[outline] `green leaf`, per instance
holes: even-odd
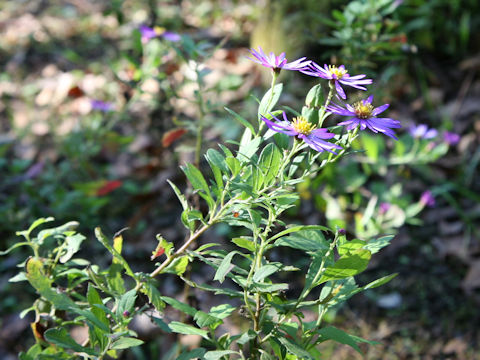
[[[190,325],[185,324],[175,321],[174,321],[169,324],[170,329],[174,332],[187,335],[199,335],[206,339],[208,339],[208,331],[200,329]]]
[[[132,289],[122,295],[118,302],[117,312],[117,316],[122,316],[122,314],[126,311],[131,312],[131,311],[134,306],[135,301],[137,296],[137,293],[135,289]]]
[[[226,173],[228,172],[228,167],[222,154],[216,150],[212,149],[209,149],[206,154],[206,158],[208,162],[217,167],[223,172]]]
[[[255,282],[251,285],[258,291],[264,293],[272,293],[285,290],[288,290],[288,284],[284,283],[273,284],[263,283],[259,283]]]
[[[269,242],[288,234],[293,232],[297,232],[301,230],[321,230],[330,232],[331,230],[327,227],[319,225],[296,225],[291,227],[290,227],[285,230],[282,231],[269,239]]]
[[[184,353],[180,354],[178,358],[175,360],[183,360],[200,359],[198,358],[202,359],[206,351],[204,348],[197,348],[193,350],[186,353]]]
[[[356,250],[363,247],[366,243],[367,242],[361,240],[355,239],[346,242],[337,247],[339,255],[343,256]]]
[[[152,318],[156,324],[160,327],[161,330],[167,333],[171,333],[171,330],[165,322],[161,319],[156,317],[152,317]]]
[[[283,237],[277,240],[274,244],[274,246],[287,246],[292,248],[299,249],[305,251],[314,251],[325,250],[329,248],[329,244],[325,239],[321,231],[313,230],[302,230],[287,236]]]
[[[279,337],[278,340],[283,345],[284,345],[288,352],[294,355],[295,355],[301,359],[313,359],[313,358],[310,353],[299,345],[295,343],[291,340],[285,337]]]
[[[210,327],[215,328],[222,323],[222,320],[204,312],[199,310],[195,315],[194,317],[194,321],[196,322],[199,327]]]
[[[372,254],[376,253],[382,249],[383,247],[387,246],[394,237],[394,235],[389,235],[368,241],[366,245],[363,248],[370,251]]]
[[[371,252],[367,250],[363,249],[359,249],[341,257],[332,267],[328,267],[325,271],[319,283],[322,283],[331,280],[336,280],[350,277],[362,272],[366,269],[370,260],[371,256]]]
[[[174,191],[182,206],[184,210],[188,209],[188,202],[187,202],[185,197],[174,183],[167,179],[167,181]]]
[[[87,296],[87,300],[92,307],[91,308],[91,312],[103,323],[108,327],[109,326],[109,322],[106,316],[105,311],[100,308],[93,306],[96,304],[103,305],[102,299],[97,291],[93,286],[91,282],[88,285]]]
[[[233,238],[232,241],[234,243],[238,246],[245,249],[249,250],[250,252],[254,252],[255,250],[255,243],[253,242],[251,237],[249,238],[244,237],[240,237],[238,238]]]
[[[317,273],[319,273],[321,265],[324,259],[324,252],[320,252],[322,253],[315,254],[312,259],[312,261],[307,272],[306,277],[304,288],[302,292],[302,296],[303,295],[317,285],[314,282],[316,275],[321,276]]]
[[[204,354],[204,359],[207,360],[217,360],[223,357],[224,356],[234,354],[238,354],[237,352],[230,350],[218,350],[216,351],[208,351],[208,352]]]
[[[271,185],[275,180],[278,175],[278,171],[281,165],[282,155],[278,148],[272,143],[269,143],[262,151],[259,158],[259,168],[262,174],[263,183],[267,186]],[[262,185],[259,181],[257,189]]]
[[[262,266],[254,272],[253,281],[257,282],[261,282],[262,281],[267,277],[273,274],[281,269],[283,265],[280,263],[271,263]]]
[[[305,102],[306,105],[310,107],[319,107],[323,105],[324,103],[324,95],[322,89],[321,84],[317,84],[311,88],[307,94]]]
[[[173,260],[163,271],[163,273],[173,273],[180,276],[185,272],[187,267],[189,263],[189,259],[188,256],[182,256]]]
[[[50,217],[46,218],[40,218],[34,221],[28,230],[20,231],[16,232],[16,235],[19,236],[23,236],[28,240],[32,231],[36,228],[44,223],[54,221],[54,219],[53,217]]]
[[[16,248],[23,246],[30,246],[30,243],[28,242],[20,242],[11,246],[11,247],[4,251],[0,251],[0,256],[6,255],[7,254]]]
[[[72,258],[75,253],[79,251],[81,243],[87,238],[81,234],[73,234],[75,235],[67,236],[65,240],[66,247],[66,251],[59,259],[61,263],[65,263]]]
[[[43,264],[41,260],[34,258],[28,258],[26,265],[26,277],[29,282],[41,295],[43,297],[54,305],[57,309],[62,310],[68,310],[77,307],[75,303],[63,293],[53,290],[52,286],[52,282],[45,273],[43,269]]]
[[[124,349],[125,349],[138,346],[143,344],[144,342],[142,340],[130,337],[122,337],[115,341],[111,347],[111,349],[117,350]]]
[[[245,127],[249,129],[250,130],[252,134],[256,134],[255,128],[254,127],[250,122],[234,111],[226,107],[224,107],[225,110],[233,116],[235,120],[236,120]]]
[[[72,337],[68,334],[67,330],[63,328],[58,329],[54,328],[52,329],[48,329],[44,334],[44,336],[47,341],[64,348],[73,350],[77,352],[83,352],[90,355],[98,356],[99,354],[93,349],[84,347],[74,341]]]
[[[362,355],[363,354],[357,343],[356,339],[344,331],[332,326],[330,326],[317,330],[316,333],[321,336],[320,341],[333,340],[340,343],[350,346]]]
[[[375,280],[364,286],[362,289],[367,290],[365,289],[370,289],[378,287],[387,283],[398,275],[398,273],[394,273],[394,274],[389,275]]]
[[[165,308],[165,303],[161,300],[161,295],[155,284],[151,281],[147,281],[143,286],[141,290],[148,298],[150,303],[154,306],[156,310],[160,311]]]
[[[165,296],[162,296],[161,299],[165,302],[173,307],[178,310],[193,317],[194,317],[197,311],[196,309],[188,305],[173,298]]]
[[[240,253],[236,251],[233,251],[228,254],[225,257],[220,264],[215,274],[214,280],[218,280],[222,284],[224,280],[227,273],[230,269],[231,262],[234,255],[238,253]]]
[[[223,319],[231,315],[237,308],[229,304],[224,304],[217,306],[210,309],[209,315],[213,316],[219,319]]]
[[[273,97],[272,94],[272,89],[269,89],[263,97],[260,103],[258,110],[258,118],[261,122],[261,116],[267,117],[277,103],[281,95],[283,88],[283,84],[279,83],[274,86],[273,91]]]
[[[205,179],[200,171],[193,165],[189,163],[184,167],[182,167],[182,169],[195,190],[202,190],[207,196],[211,197],[208,185]]]
[[[240,146],[238,152],[237,159],[242,162],[249,162],[254,154],[256,153],[262,141],[262,137],[256,137],[251,140],[250,139],[246,140],[243,138]]]

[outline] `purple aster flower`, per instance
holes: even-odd
[[[267,56],[259,45],[258,50],[251,49],[250,52],[253,56],[253,58],[247,57],[248,59],[253,61],[266,67],[271,68],[274,72],[279,73],[281,69],[290,70],[294,70],[299,71],[307,67],[311,62],[310,60],[305,60],[307,57],[303,57],[292,62],[288,63],[283,51],[278,57],[272,52]]]
[[[312,62],[308,68],[300,71],[303,73],[308,75],[330,80],[334,82],[336,90],[338,94],[342,99],[346,99],[346,95],[341,85],[351,86],[351,87],[362,90],[367,90],[363,85],[371,84],[373,79],[363,79],[367,76],[363,74],[360,75],[350,76],[344,65],[340,65],[339,67],[334,66],[325,64],[323,68],[314,62]]]
[[[147,43],[150,39],[158,37],[162,37],[167,40],[172,42],[176,42],[181,40],[181,36],[178,34],[173,32],[167,31],[165,31],[165,29],[158,27],[151,28],[147,26],[143,25],[139,27],[139,29],[141,36],[142,42]]]
[[[420,124],[417,126],[413,126],[409,128],[409,133],[415,138],[431,139],[436,137],[438,135],[438,131],[435,129],[430,129],[424,124]]]
[[[109,112],[114,110],[114,105],[111,103],[106,102],[99,100],[91,100],[91,108],[94,110],[98,110],[104,112]]]
[[[426,190],[428,191],[423,192],[420,199],[420,203],[424,206],[433,207],[435,204],[435,199],[431,191],[430,190]]]
[[[288,121],[286,114],[283,111],[283,119],[282,121],[272,115],[276,121],[274,122],[262,116],[262,119],[270,129],[291,136],[295,136],[300,139],[301,139],[311,148],[319,152],[327,151],[336,154],[332,149],[342,149],[342,147],[323,140],[333,138],[336,134],[329,133],[327,129],[323,128],[316,129],[314,124],[309,123],[305,117],[301,116],[294,118],[292,122]]]
[[[452,132],[445,131],[445,133],[443,134],[444,142],[451,146],[456,145],[460,140],[460,135]]]
[[[379,212],[380,214],[384,214],[390,209],[391,205],[391,204],[386,202],[382,202],[381,204],[380,202],[379,208]]]
[[[389,118],[378,118],[377,116],[388,108],[390,104],[385,104],[376,108],[374,108],[372,104],[373,96],[369,96],[367,99],[359,101],[353,104],[353,106],[348,104],[342,104],[346,107],[344,108],[336,104],[332,104],[327,107],[327,110],[338,115],[348,116],[352,116],[354,117],[337,125],[347,125],[347,130],[349,131],[354,129],[359,125],[361,130],[365,130],[367,128],[376,133],[381,132],[388,136],[398,140],[392,128],[400,128],[401,126],[399,121]]]

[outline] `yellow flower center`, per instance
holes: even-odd
[[[334,65],[329,65],[328,68],[329,68],[329,72],[335,75],[336,75],[337,79],[341,79],[348,71],[349,70],[343,69],[343,70],[338,68]]]
[[[293,118],[292,124],[295,131],[302,134],[307,135],[308,135],[315,129],[316,125],[309,123],[307,119],[302,116],[298,116],[300,117]]]
[[[356,116],[361,119],[367,119],[371,117],[372,115],[373,108],[372,104],[366,103],[368,104],[364,104],[363,101],[359,101],[353,105],[355,112]]]
[[[154,30],[157,35],[162,35],[166,30],[165,28],[157,26],[156,27],[155,25]]]

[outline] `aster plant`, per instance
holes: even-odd
[[[205,153],[209,171],[189,163],[181,167],[191,185],[189,191],[197,198],[192,202],[174,183],[169,182],[183,209],[180,219],[185,228],[184,241],[177,245],[159,234],[150,254],[143,255],[152,268],[147,274],[132,268],[122,253],[123,238],[120,231],[111,238],[97,228],[95,234],[99,242],[112,257],[111,265],[104,268],[75,257],[85,237],[75,232],[75,222],[37,232],[37,228],[54,219],[39,219],[29,229],[17,233],[25,239],[1,254],[6,254],[19,246],[27,246],[32,254],[16,281],[28,281],[42,298],[24,312],[34,311],[36,315],[32,328],[38,341],[21,359],[33,359],[43,352],[49,358],[76,359],[79,353],[85,359],[117,358],[126,349],[144,344],[129,326],[134,316],[144,313],[164,332],[182,335],[195,335],[201,339],[194,350],[182,347],[180,342],[172,349],[171,358],[287,360],[324,358],[318,346],[327,340],[349,345],[361,354],[360,343],[375,345],[376,342],[353,336],[338,328],[325,323],[324,319],[351,296],[389,282],[396,274],[385,276],[368,283],[359,282],[355,277],[366,269],[373,254],[385,247],[394,236],[389,235],[364,239],[350,239],[346,229],[320,224],[286,223],[283,214],[296,206],[300,199],[298,185],[320,174],[325,167],[334,165],[341,157],[349,155],[352,144],[359,135],[357,131],[367,129],[396,139],[393,129],[401,127],[397,120],[376,117],[388,108],[388,104],[373,108],[371,96],[353,105],[328,104],[336,91],[342,97],[336,83],[360,88],[371,80],[347,76],[344,68],[325,70],[319,78],[328,80],[328,93],[325,100],[322,84],[317,84],[308,92],[301,112],[291,109],[295,116],[290,122],[288,114],[275,108],[281,97],[283,86],[274,82],[281,69],[300,71],[311,63],[303,57],[288,64],[285,55],[266,55],[261,48],[252,51],[252,60],[272,70],[272,87],[261,99],[256,119],[246,119],[228,108],[228,112],[245,128],[237,148],[232,149],[222,145]],[[166,274],[174,274],[189,287],[214,294],[221,302],[214,307],[201,303],[198,309],[175,298],[161,294],[156,278],[162,278]],[[241,229],[224,245],[211,242],[205,234],[218,224]],[[213,268],[213,278],[208,280],[184,276],[191,263]],[[69,334],[71,319],[89,329],[88,339],[79,345]],[[244,319],[243,332],[226,332],[218,327],[229,317]],[[294,249],[302,261],[283,260],[271,253],[278,248]],[[333,114],[352,117],[346,121],[326,127],[328,117]],[[314,317],[307,321],[302,314],[306,308],[314,311]],[[172,318],[167,306],[179,311],[184,317]],[[301,278],[289,282],[284,274],[291,272]],[[146,38],[155,35],[148,29],[144,29]],[[49,319],[44,321],[45,308],[49,309]],[[187,316],[192,320],[188,323],[178,321]],[[68,284],[68,290],[55,284]],[[51,235],[53,241],[43,241]]]

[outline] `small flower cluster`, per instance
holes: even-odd
[[[362,130],[368,129],[376,133],[382,133],[397,140],[393,129],[400,128],[400,122],[390,118],[376,117],[388,108],[390,104],[385,104],[378,107],[372,106],[373,96],[350,105],[342,102],[347,96],[342,86],[349,86],[361,90],[366,90],[365,85],[372,84],[372,79],[367,79],[365,74],[351,76],[344,65],[337,66],[327,65],[321,66],[303,57],[289,63],[284,52],[277,57],[272,51],[268,56],[260,46],[258,50],[250,49],[252,57],[248,59],[272,69],[275,78],[282,69],[297,71],[307,75],[324,79],[330,81],[332,91],[334,87],[340,104],[329,104],[329,99],[325,105],[324,110],[338,115],[351,117],[337,125],[346,125],[347,132],[358,128]],[[301,139],[309,146],[318,152],[327,151],[335,154],[334,149],[341,149],[341,147],[323,140],[334,138],[334,134],[323,128],[315,128],[315,125],[308,123],[307,119],[300,117],[294,118],[292,122],[288,121],[285,113],[283,113],[283,121],[272,115],[273,121],[265,116],[261,118],[271,130]]]

